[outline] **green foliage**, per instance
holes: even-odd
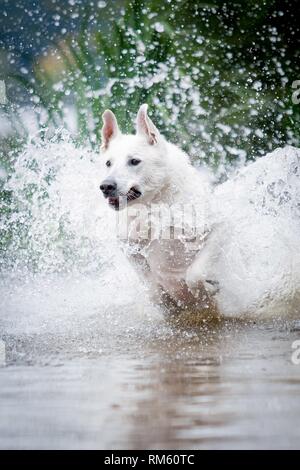
[[[101,9],[87,7],[82,18],[81,27],[77,34],[56,42],[46,58],[37,60],[33,78],[16,74],[12,78],[29,91],[34,102],[47,111],[47,119],[43,123],[45,128],[66,125],[67,119],[65,111],[70,106],[76,118],[76,136],[79,142],[98,146],[101,136],[101,115],[105,108],[111,108],[117,115],[121,128],[127,132],[133,131],[135,115],[139,105],[147,102],[158,126],[170,140],[183,146],[196,160],[201,159],[214,166],[240,159],[250,159],[284,143],[299,144],[299,105],[292,105],[292,81],[300,77],[300,72],[296,65],[297,51],[285,35],[289,19],[285,17],[280,24],[281,11],[275,0],[263,3],[249,0],[246,6],[234,1],[206,2],[194,2],[183,0],[165,2],[133,0],[121,7],[115,2],[109,2],[105,12]]]

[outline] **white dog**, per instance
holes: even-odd
[[[150,283],[152,293],[159,296],[162,302],[176,308],[192,308],[230,315],[235,315],[251,311],[261,312],[267,301],[272,304],[272,296],[280,301],[286,301],[286,296],[296,299],[300,270],[298,242],[294,248],[294,236],[298,229],[290,217],[292,235],[288,238],[288,249],[286,242],[279,244],[280,257],[270,264],[270,247],[276,250],[278,232],[273,230],[274,220],[267,215],[263,222],[255,207],[248,202],[244,204],[243,216],[239,210],[239,197],[232,197],[232,186],[224,184],[220,189],[214,190],[208,173],[198,171],[191,164],[187,155],[176,146],[166,141],[147,115],[147,104],[140,107],[137,117],[137,130],[135,135],[123,135],[120,131],[114,114],[108,110],[103,113],[102,143],[101,152],[103,162],[106,166],[106,176],[100,188],[109,205],[117,211],[126,207],[126,216],[123,221],[128,229],[127,253],[134,264]],[[279,268],[284,275],[283,258],[288,266],[286,271],[293,279],[288,292],[281,292],[279,282],[272,281]],[[295,153],[290,163],[299,163],[299,153]],[[263,241],[261,250],[257,241],[258,233]],[[292,275],[289,262],[293,263]],[[298,261],[294,258],[297,252]],[[274,313],[274,302],[271,309]],[[286,219],[284,225],[286,231]]]

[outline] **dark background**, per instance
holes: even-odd
[[[286,143],[299,145],[299,106],[292,102],[292,82],[300,78],[299,44],[300,32],[298,18],[299,0],[286,0],[197,2],[181,0],[169,2],[147,1],[62,1],[58,0],[24,1],[1,0],[0,27],[0,79],[5,80],[10,107],[6,108],[7,119],[13,120],[19,106],[28,106],[36,110],[42,106],[48,114],[47,126],[66,125],[62,111],[67,106],[73,106],[77,124],[76,138],[81,142],[98,145],[100,139],[101,113],[107,107],[114,109],[123,128],[132,132],[135,110],[143,102],[148,102],[156,121],[167,137],[184,147],[197,161],[204,160],[213,166],[242,159],[252,159]],[[166,64],[168,71],[166,78],[148,88],[144,76],[154,76],[160,71],[161,64]],[[116,81],[109,94],[94,97],[100,87],[104,87],[112,77]],[[140,55],[138,48],[142,40],[145,46],[144,59],[140,64],[137,59]],[[126,80],[135,77],[135,88],[133,93]],[[163,24],[163,32],[155,31],[156,23]],[[188,77],[189,82],[182,84],[182,77]],[[85,124],[92,119],[92,130]],[[14,137],[23,135],[19,128]]]

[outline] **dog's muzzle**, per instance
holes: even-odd
[[[137,188],[133,187],[125,194],[118,193],[117,187],[117,183],[113,180],[107,180],[103,181],[100,186],[100,190],[101,190],[105,198],[108,199],[108,204],[117,211],[123,206],[132,201],[140,197],[142,194]]]
[[[114,180],[105,180],[101,183],[100,187],[100,191],[101,190],[105,198],[109,197],[110,196],[116,196],[117,184]]]

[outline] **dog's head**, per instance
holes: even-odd
[[[140,203],[149,203],[163,187],[167,176],[166,165],[166,142],[147,114],[147,105],[143,104],[140,108],[137,115],[136,130],[136,135],[125,135],[120,132],[115,115],[110,110],[106,110],[103,115],[103,119],[101,157],[106,172],[104,180],[100,183],[100,189],[110,206],[118,211],[122,206],[122,201],[128,204],[133,204],[137,201]]]

